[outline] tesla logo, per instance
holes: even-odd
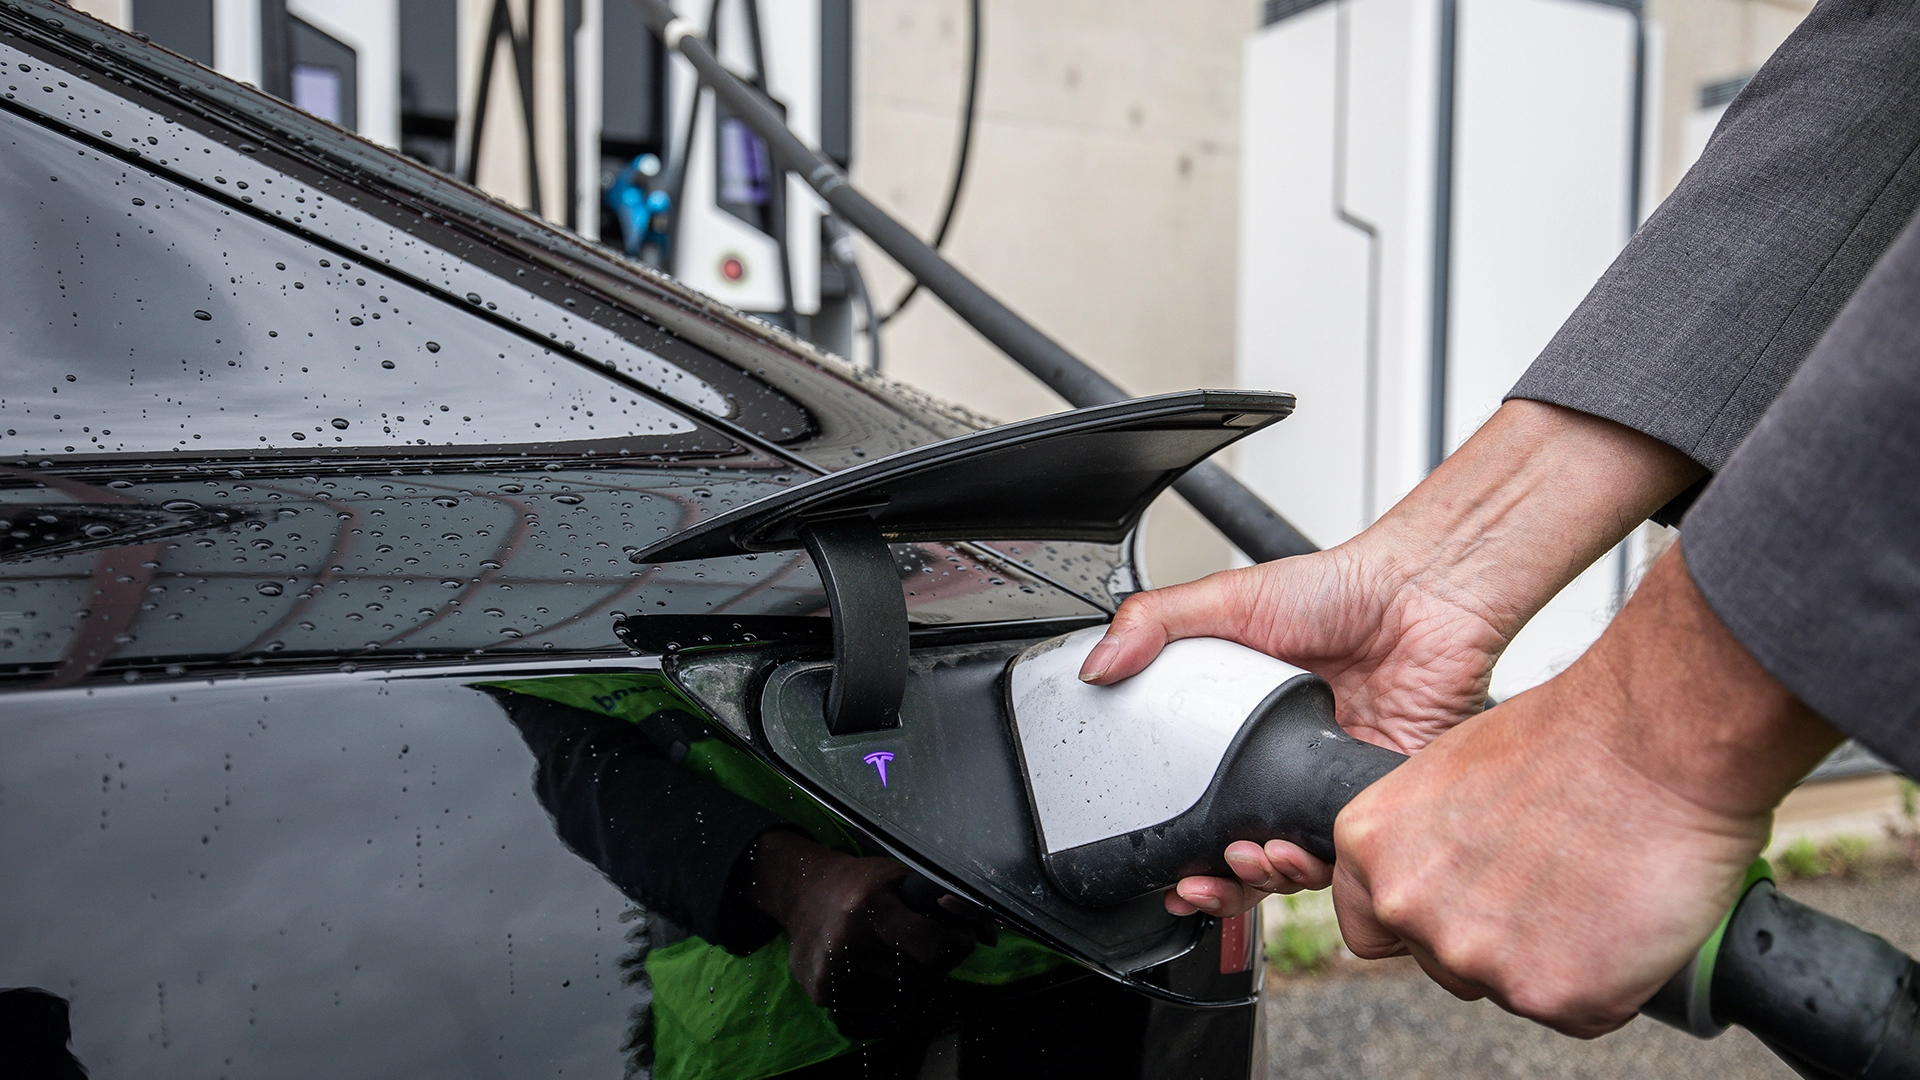
[[[875,767],[883,787],[887,787],[888,779],[888,763],[896,756],[891,752],[879,751],[865,755],[865,762]]]

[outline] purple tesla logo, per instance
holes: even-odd
[[[879,751],[865,755],[865,762],[875,767],[884,789],[888,782],[887,768],[888,764],[895,756],[892,752],[884,751]]]

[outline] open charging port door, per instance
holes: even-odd
[[[1019,539],[1121,542],[1154,499],[1190,467],[1237,440],[1290,414],[1294,399],[1278,393],[1195,391],[1078,410],[981,431],[868,462],[718,515],[631,556],[641,564],[806,548],[817,566],[828,597],[830,641],[815,618],[792,619],[770,644],[677,651],[664,664],[679,686],[812,795],[932,881],[1096,969],[1124,979],[1191,950],[1210,923],[1205,918],[1169,916],[1155,894],[1095,907],[1068,899],[1045,872],[1032,790],[1008,704],[1008,668],[1025,649],[1065,629],[1016,623],[935,634],[910,627],[889,543]]]

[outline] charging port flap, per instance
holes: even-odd
[[[1066,412],[988,429],[902,452],[809,482],[721,514],[634,553],[633,562],[650,564],[806,547],[820,573],[830,606],[835,660],[826,699],[825,726],[835,736],[897,727],[906,678],[909,630],[900,585],[886,548],[887,542],[1046,539],[1118,542],[1132,529],[1153,499],[1195,464],[1233,442],[1290,414],[1295,399],[1279,392],[1191,391]]]

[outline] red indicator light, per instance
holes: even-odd
[[[721,275],[727,282],[738,282],[744,279],[746,273],[746,269],[741,259],[735,256],[728,256],[722,260],[719,270]]]

